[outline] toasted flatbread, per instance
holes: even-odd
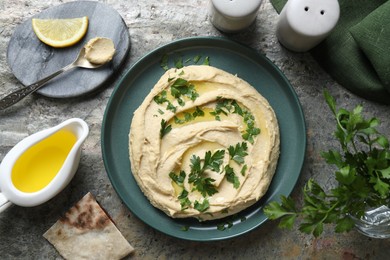
[[[43,236],[56,248],[60,255],[66,259],[121,259],[131,253],[134,249],[123,236],[94,198],[92,194],[88,193],[82,199],[66,212],[65,216],[58,220]]]

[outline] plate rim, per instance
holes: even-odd
[[[303,138],[301,148],[299,162],[299,173],[296,174],[294,181],[288,188],[283,190],[283,192],[286,196],[290,195],[295,187],[303,168],[306,151],[307,141],[306,130],[306,122],[301,104],[297,94],[289,81],[281,70],[269,59],[263,54],[250,47],[236,41],[224,37],[206,36],[197,36],[178,39],[165,44],[154,49],[148,52],[136,61],[123,75],[113,90],[107,103],[103,118],[101,130],[101,146],[104,165],[111,184],[118,196],[128,209],[140,220],[148,226],[171,237],[177,238],[185,240],[202,242],[217,241],[229,239],[245,234],[257,228],[267,221],[267,217],[241,232],[239,232],[232,234],[224,233],[227,235],[210,238],[193,238],[186,236],[180,236],[169,233],[154,226],[144,220],[135,212],[131,208],[123,198],[118,189],[119,189],[112,175],[109,171],[110,166],[108,164],[105,152],[106,147],[104,137],[106,133],[105,126],[109,120],[108,115],[115,97],[122,87],[128,76],[132,71],[136,69],[149,57],[165,49],[175,46],[185,45],[189,43],[198,42],[209,41],[217,44],[219,48],[226,50],[230,50],[230,47],[220,46],[226,43],[231,45],[235,45],[239,48],[242,48],[248,52],[253,53],[256,57],[250,57],[251,60],[257,63],[255,59],[262,59],[272,68],[272,72],[276,72],[286,85],[298,109],[296,112],[298,116],[301,120],[299,125],[302,129],[302,133]],[[278,201],[281,199],[275,197],[272,199]],[[252,206],[250,208],[259,203],[259,201]],[[222,233],[225,231],[218,231]],[[131,175],[131,170],[129,170]],[[145,195],[141,192],[143,196]]]

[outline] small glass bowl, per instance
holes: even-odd
[[[355,221],[355,226],[359,232],[369,237],[374,238],[379,238],[383,239],[390,238],[390,209],[387,205],[383,205],[376,208],[371,208],[366,211],[364,215],[360,218],[354,217],[356,216],[350,215],[350,217]]]

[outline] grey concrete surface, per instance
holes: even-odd
[[[289,80],[297,93],[304,111],[307,128],[307,149],[305,162],[301,175],[292,195],[299,202],[302,198],[301,188],[309,178],[314,178],[327,187],[331,187],[334,182],[331,176],[332,168],[326,164],[319,153],[337,145],[332,135],[335,124],[322,95],[323,89],[327,88],[341,106],[350,108],[363,103],[365,115],[378,117],[382,122],[380,129],[385,135],[390,136],[390,107],[367,101],[347,91],[334,81],[312,58],[308,53],[293,53],[280,46],[275,35],[275,28],[278,16],[268,0],[263,0],[255,24],[242,33],[231,35],[224,34],[215,29],[208,19],[208,0],[103,0],[119,12],[128,26],[131,40],[131,50],[122,68],[114,79],[99,92],[89,96],[70,99],[56,99],[46,98],[39,95],[32,95],[8,110],[0,112],[0,160],[20,140],[42,129],[53,126],[71,117],[80,117],[90,125],[90,134],[83,147],[81,162],[78,171],[70,184],[57,196],[49,202],[37,207],[25,208],[14,206],[0,214],[0,259],[61,259],[60,255],[41,235],[70,207],[89,191],[93,193],[115,222],[122,233],[136,250],[129,258],[134,259],[388,259],[390,252],[390,241],[374,239],[363,236],[355,230],[345,234],[335,234],[332,226],[327,227],[322,237],[316,239],[311,236],[302,234],[295,228],[291,230],[280,230],[275,222],[269,221],[257,229],[242,236],[224,241],[205,243],[185,241],[170,237],[151,228],[138,219],[124,206],[111,185],[104,168],[101,151],[100,137],[103,114],[111,93],[123,74],[141,57],[155,48],[177,39],[194,36],[217,36],[226,37],[243,43],[265,55],[281,69]],[[29,17],[49,7],[70,1],[64,0],[51,0],[47,1],[31,0],[0,0],[0,95],[22,86],[12,74],[6,62],[7,45],[15,27]]]

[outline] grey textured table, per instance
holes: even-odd
[[[135,252],[129,258],[138,259],[297,259],[387,259],[390,254],[390,240],[379,240],[366,237],[355,231],[345,234],[334,234],[332,227],[327,227],[322,237],[315,240],[312,236],[302,234],[295,229],[291,231],[278,229],[276,222],[268,222],[250,233],[230,240],[208,243],[203,243],[184,241],[173,238],[154,230],[139,220],[124,206],[111,185],[104,168],[101,152],[100,135],[103,113],[114,87],[127,69],[146,53],[170,41],[191,36],[218,36],[227,37],[243,43],[264,54],[284,72],[297,93],[304,110],[307,127],[307,153],[302,173],[292,195],[297,201],[302,198],[301,189],[308,178],[312,177],[327,187],[332,186],[331,169],[320,156],[320,152],[337,145],[332,136],[334,128],[333,119],[324,101],[322,94],[323,89],[327,87],[340,106],[350,108],[363,103],[365,115],[378,117],[382,122],[380,130],[390,137],[390,107],[367,101],[345,90],[327,75],[307,53],[292,53],[281,47],[275,36],[275,28],[278,16],[268,0],[263,1],[255,24],[245,31],[234,35],[225,35],[215,29],[208,19],[208,0],[137,0],[113,0],[104,1],[119,12],[128,26],[131,39],[131,51],[118,74],[100,92],[84,97],[68,99],[52,99],[38,95],[32,95],[13,107],[0,113],[0,161],[17,142],[25,137],[42,129],[53,126],[71,117],[80,117],[90,125],[90,134],[83,147],[81,162],[75,177],[65,190],[48,203],[34,208],[11,207],[0,215],[0,259],[61,259],[56,251],[41,235],[70,207],[90,190],[111,216],[125,237],[135,248]],[[36,0],[19,0],[13,1],[1,0],[0,8],[0,94],[6,93],[22,86],[12,74],[6,62],[6,53],[9,40],[16,26],[29,17],[49,7],[69,1],[65,0],[40,1]]]

